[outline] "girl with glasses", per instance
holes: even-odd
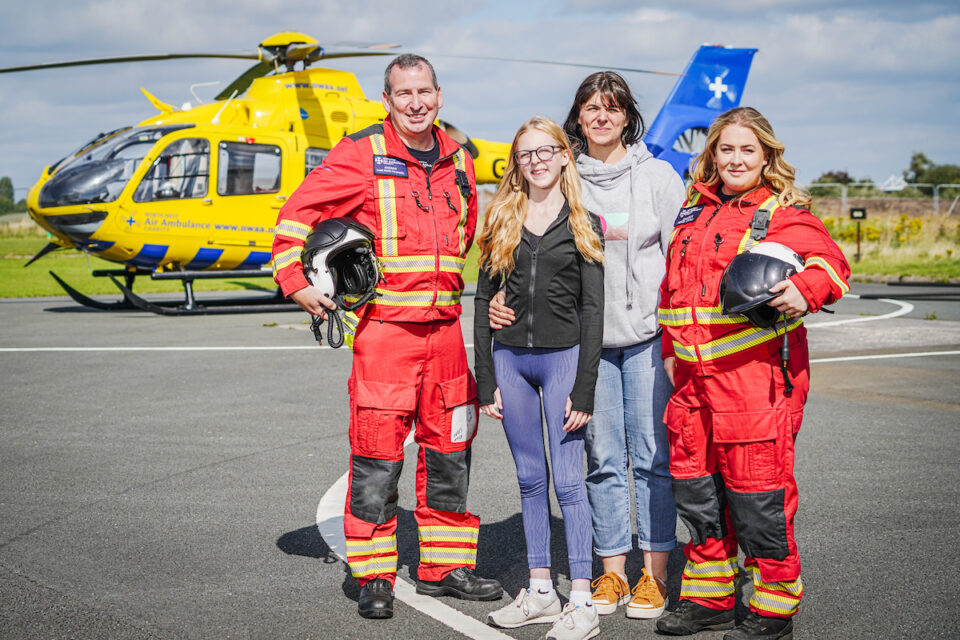
[[[594,581],[593,600],[600,614],[612,614],[624,603],[628,618],[657,618],[666,607],[666,572],[669,552],[675,548],[677,516],[672,496],[667,431],[662,419],[671,388],[662,364],[660,334],[656,315],[659,284],[665,274],[665,256],[674,220],[685,196],[682,180],[667,162],[655,159],[643,143],[644,124],[628,84],[617,72],[605,71],[589,75],[578,88],[564,128],[574,145],[585,205],[605,221],[605,308],[602,357],[600,361],[593,418],[584,433],[588,465],[586,480],[592,515],[594,551],[602,561],[603,574]],[[630,495],[633,486],[637,544],[642,552],[642,569],[634,584],[627,578],[626,554],[633,549]],[[492,326],[505,326],[517,320],[496,298],[490,305]]]
[[[480,409],[486,416],[501,419],[517,470],[531,584],[510,605],[489,614],[490,623],[509,628],[536,623],[555,623],[546,637],[567,640],[594,637],[599,631],[598,613],[592,605],[589,587],[592,567],[590,512],[583,475],[584,427],[591,418],[603,327],[603,246],[600,220],[583,206],[579,180],[567,137],[556,122],[537,116],[525,123],[515,136],[505,174],[485,214],[484,226],[478,238],[480,271],[476,294],[475,363]],[[555,493],[563,515],[572,587],[569,603],[562,609],[551,579],[550,536],[546,447],[550,450]],[[518,320],[511,326],[492,332],[487,321],[489,299],[502,288]],[[542,434],[541,407],[546,421],[547,443]]]

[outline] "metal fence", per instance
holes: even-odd
[[[807,191],[819,188],[840,188],[841,208],[844,212],[848,210],[848,200],[850,189],[865,189],[882,190],[879,185],[872,183],[812,183],[804,185],[797,185]],[[940,214],[940,193],[942,189],[953,188],[960,188],[960,184],[948,183],[942,184],[920,183],[903,183],[903,188],[911,187],[918,188],[932,188],[932,198],[933,212],[936,216]],[[960,200],[960,193],[952,199],[946,215],[953,213]],[[894,196],[888,196],[883,199],[896,200]],[[881,196],[867,196],[880,198]]]

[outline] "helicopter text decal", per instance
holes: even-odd
[[[349,90],[344,86],[337,87],[332,85],[321,83],[289,83],[284,85],[287,89],[294,88],[303,88],[324,89],[332,91],[345,92]]]

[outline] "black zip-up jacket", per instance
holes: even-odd
[[[505,281],[506,305],[514,311],[515,321],[508,327],[494,331],[489,328],[488,311],[490,298],[501,288],[502,276],[482,269],[479,274],[475,302],[475,325],[474,332],[475,366],[479,405],[493,404],[497,385],[494,374],[491,339],[505,346],[535,348],[567,348],[580,344],[579,359],[575,382],[571,395],[572,409],[592,414],[597,373],[602,347],[604,276],[602,264],[587,261],[577,249],[568,221],[570,209],[566,200],[557,218],[547,229],[534,250],[525,234],[514,253],[515,266]],[[590,213],[591,220],[598,235],[602,239],[600,219]]]

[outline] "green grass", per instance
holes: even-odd
[[[114,294],[120,295],[120,291],[108,278],[92,276],[92,271],[99,269],[118,269],[120,265],[72,250],[61,249],[46,255],[25,269],[24,264],[46,244],[46,237],[37,235],[18,235],[14,236],[0,236],[0,298],[52,296],[66,295],[64,291],[47,272],[52,271],[77,290],[87,295]],[[271,278],[258,278],[254,280],[195,280],[194,285],[195,292],[200,292],[253,289],[273,292],[276,288]],[[134,291],[138,293],[182,292],[184,287],[177,281],[152,281],[149,277],[141,276],[135,280]]]

